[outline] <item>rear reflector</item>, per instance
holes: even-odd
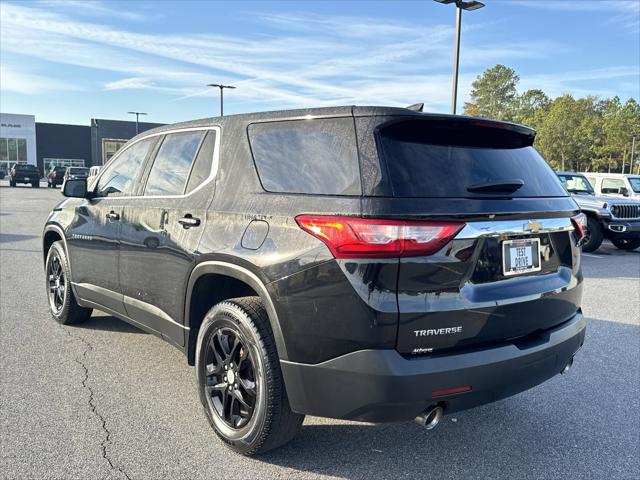
[[[587,218],[585,214],[581,213],[571,218],[571,221],[574,227],[575,235],[577,240],[580,241],[587,235],[588,231],[587,222]]]
[[[456,394],[461,393],[468,392],[472,390],[472,386],[461,386],[452,388],[433,391],[431,393],[432,397],[437,397]]]
[[[365,219],[356,217],[309,215],[301,215],[296,217],[296,221],[301,228],[325,243],[336,258],[387,258],[430,255],[438,251],[452,239],[463,227],[465,223],[453,222],[415,221],[406,221],[379,219]]]

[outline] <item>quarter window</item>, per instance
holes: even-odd
[[[339,195],[359,195],[361,191],[359,168],[355,137],[353,118],[342,118],[288,121],[252,124],[248,129],[252,150],[260,179],[265,190],[275,192]]]
[[[132,194],[136,184],[136,180],[139,175],[145,159],[151,146],[155,143],[155,138],[148,138],[137,142],[124,150],[105,167],[103,173],[99,179],[96,192],[99,196],[122,195]]]
[[[146,184],[144,196],[172,195],[183,195],[191,166],[204,136],[204,131],[190,131],[166,135],[157,154]]]

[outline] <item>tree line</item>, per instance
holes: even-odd
[[[575,98],[568,94],[552,99],[539,89],[532,89],[519,94],[517,88],[520,79],[517,73],[511,68],[498,64],[479,75],[473,83],[469,102],[465,103],[464,114],[514,122],[534,127],[537,131],[535,146],[555,170],[637,173],[640,165],[640,105],[632,97],[623,103],[618,97],[603,99],[593,96]],[[631,154],[634,134],[636,164],[632,165]]]

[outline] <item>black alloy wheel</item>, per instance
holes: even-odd
[[[265,452],[283,445],[292,439],[301,428],[305,416],[291,411],[287,397],[274,338],[270,326],[270,321],[261,298],[253,296],[228,299],[213,306],[204,317],[196,338],[195,369],[201,402],[207,419],[218,437],[233,450],[244,455],[251,455]]]
[[[47,253],[45,266],[47,295],[49,301],[50,311],[54,319],[58,322],[64,325],[74,324],[84,322],[91,316],[92,308],[83,307],[78,304],[71,286],[71,271],[69,265],[65,248],[62,241],[55,241],[50,247]]]
[[[58,314],[64,308],[67,291],[67,280],[60,257],[57,251],[53,251],[47,267],[48,293],[49,302],[53,313]]]
[[[206,389],[210,406],[226,425],[234,429],[240,429],[249,423],[255,409],[257,394],[253,355],[247,347],[238,330],[232,327],[222,327],[214,331],[210,338],[207,348],[205,364],[206,372]]]

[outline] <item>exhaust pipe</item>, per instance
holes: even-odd
[[[574,358],[573,356],[565,366],[561,372],[561,374],[565,374],[572,368],[574,360]]]
[[[444,412],[442,406],[431,406],[422,413],[415,418],[415,420],[419,425],[424,426],[427,430],[431,430],[435,428],[438,424],[442,418]]]

